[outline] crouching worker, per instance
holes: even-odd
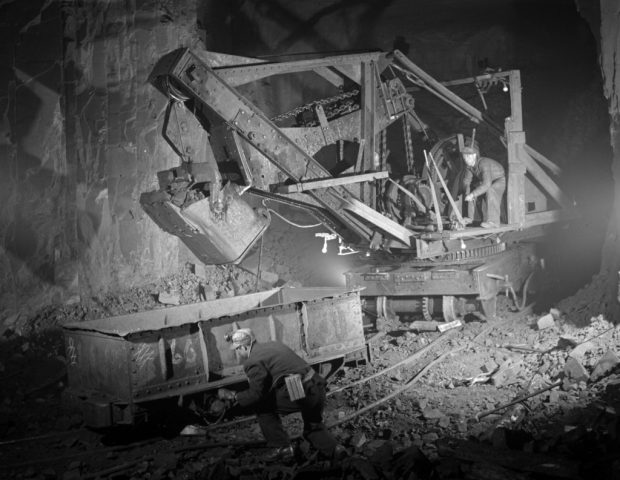
[[[304,438],[329,459],[342,454],[343,449],[325,427],[322,420],[322,414],[325,402],[325,380],[291,349],[278,341],[257,342],[252,331],[246,327],[233,332],[231,349],[235,351],[238,361],[242,364],[250,386],[247,390],[236,392],[222,388],[218,390],[219,399],[236,401],[241,407],[250,407],[255,411],[259,425],[268,445],[275,448],[269,459],[275,461],[291,461],[294,457],[294,450],[289,437],[283,427],[280,416],[300,411],[304,422]],[[298,399],[291,399],[291,394]]]

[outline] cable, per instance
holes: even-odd
[[[301,225],[291,221],[287,219],[283,216],[274,210],[269,208],[265,203],[265,200],[263,200],[263,205],[269,212],[274,214],[284,221],[292,226],[299,228],[315,228],[323,225],[323,223],[319,223],[311,225]]]
[[[429,371],[428,370],[448,356],[456,353],[465,348],[464,346],[448,351],[426,364],[424,368],[413,377],[405,384],[386,396],[369,405],[368,405],[337,421],[325,425],[328,429],[346,422],[386,402],[399,395],[410,388]]]
[[[259,255],[257,269],[255,287],[255,292],[258,292],[260,278],[261,276],[261,268],[263,249],[263,241],[264,235],[262,235],[260,239]]]
[[[518,311],[522,311],[525,306],[527,298],[527,290],[529,283],[535,272],[536,271],[532,271],[528,276],[524,283],[523,290],[523,297],[520,305],[519,306],[518,298],[514,289],[511,284],[509,287],[513,300]]]
[[[430,344],[415,352],[410,356],[380,371],[334,390],[330,390],[327,394],[328,397],[334,394],[352,387],[366,382],[372,379],[382,375],[396,368],[407,364],[418,358],[420,356],[425,353],[433,347],[444,341],[453,337],[455,330],[433,340]]]

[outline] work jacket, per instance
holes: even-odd
[[[479,157],[473,167],[466,166],[464,175],[463,176],[463,183],[466,194],[471,193],[476,197],[481,195],[486,192],[494,182],[505,177],[505,172],[503,166],[498,162],[492,159],[485,157]],[[475,177],[479,183],[476,188],[470,192],[470,184]]]
[[[238,403],[245,407],[255,404],[268,395],[281,383],[286,375],[299,373],[304,376],[311,367],[290,348],[278,341],[271,341],[262,343],[255,343],[252,347],[249,357],[243,363],[244,371],[248,379],[249,389],[239,392],[236,398]]]

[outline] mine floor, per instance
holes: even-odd
[[[600,315],[578,327],[569,323],[560,311],[533,313],[531,308],[513,313],[511,300],[499,296],[499,319],[491,323],[472,321],[445,332],[416,332],[409,327],[411,318],[377,319],[367,333],[372,353],[372,363],[347,364],[331,377],[325,420],[348,454],[337,464],[319,457],[303,439],[298,442],[300,454],[297,463],[284,465],[264,461],[267,453],[255,420],[231,413],[216,424],[203,423],[195,436],[178,435],[179,430],[197,419],[179,416],[174,427],[121,428],[104,432],[84,428],[81,414],[61,402],[66,380],[64,350],[59,325],[71,321],[158,307],[150,290],[140,290],[124,295],[49,311],[29,320],[32,332],[5,330],[0,351],[0,478],[64,479],[109,478],[119,479],[322,478],[372,479],[429,478],[450,479],[618,478],[620,471],[620,371],[619,367],[620,329]],[[189,274],[174,280],[179,291],[198,291],[194,277]],[[284,420],[293,438],[301,433],[301,418],[295,414]],[[181,303],[200,300],[189,294],[181,297]],[[248,279],[239,274],[235,280],[241,286]]]

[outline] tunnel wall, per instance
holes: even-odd
[[[53,303],[74,303],[84,296],[130,287],[177,270],[179,248],[175,237],[165,234],[145,215],[139,204],[139,193],[156,187],[156,172],[179,162],[160,134],[166,99],[146,82],[153,65],[165,53],[181,46],[193,46],[197,43],[195,1],[187,0],[171,2],[124,0],[69,2],[35,0],[27,2],[3,2],[0,8],[0,30],[6,47],[1,55],[0,81],[9,95],[0,98],[0,240],[0,319],[10,324],[16,315]]]
[[[600,19],[600,60],[603,79],[604,93],[608,101],[608,109],[610,125],[610,140],[613,153],[612,166],[612,172],[614,183],[614,192],[613,207],[609,220],[602,256],[600,275],[605,282],[603,291],[605,295],[602,302],[607,316],[617,322],[620,317],[620,181],[620,79],[617,73],[620,68],[620,23],[618,19],[618,2],[611,0],[600,0],[600,18],[595,15],[584,5],[584,13],[596,31],[596,22]],[[580,0],[579,4],[585,3]]]

